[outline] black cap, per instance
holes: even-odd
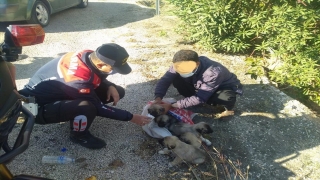
[[[113,70],[121,74],[127,74],[131,72],[131,67],[128,65],[127,60],[129,56],[129,55],[125,49],[119,45],[114,43],[106,43],[108,44],[104,44],[97,48],[95,52],[97,57],[102,61],[112,66]]]

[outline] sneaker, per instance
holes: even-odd
[[[94,136],[88,131],[88,132],[79,133],[75,133],[71,132],[70,136],[70,140],[75,143],[80,144],[80,145],[90,149],[100,149],[105,147],[106,145],[105,141],[99,138]]]

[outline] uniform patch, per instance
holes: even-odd
[[[90,89],[88,88],[84,89],[80,89],[79,92],[79,93],[84,94],[89,94],[90,93]]]
[[[75,53],[72,52],[68,53],[61,58],[59,62],[58,67],[59,76],[64,78],[65,82],[70,82],[79,80],[82,81],[87,81],[90,79],[91,75],[91,71],[85,63],[81,61],[82,54],[80,53]]]

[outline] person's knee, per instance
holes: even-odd
[[[224,105],[226,109],[226,110],[230,111],[231,109],[232,111],[235,106],[235,101],[229,101]]]
[[[213,106],[220,105],[224,106],[226,110],[232,110],[234,108],[236,101],[236,93],[231,90],[220,90],[215,93],[211,97],[206,103]]]
[[[73,119],[78,116],[81,117],[86,117],[86,118],[90,123],[96,117],[97,113],[97,109],[94,104],[89,101],[85,100],[72,100],[74,101],[70,102],[70,105],[64,107],[69,109],[69,111],[64,111],[64,115],[69,116],[68,119]]]
[[[90,102],[85,100],[82,101],[79,101],[79,102],[75,109],[75,115],[70,122],[71,127],[70,125],[72,131],[75,132],[83,132],[87,130],[88,130],[97,114],[97,110],[95,106]]]
[[[118,92],[120,100],[121,99],[125,96],[125,89],[123,87],[119,86],[116,87],[116,88]]]
[[[92,119],[97,115],[97,109],[91,102],[84,100],[80,101],[79,103],[75,108],[75,112],[76,110],[75,114],[87,116],[85,117]]]

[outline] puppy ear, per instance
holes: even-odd
[[[161,115],[155,118],[155,122],[157,123],[159,127],[165,127],[167,123],[166,119],[166,115]]]
[[[168,148],[170,150],[174,149],[176,146],[174,145],[168,145],[167,149]]]
[[[208,134],[213,132],[213,131],[210,125],[206,123],[204,123],[202,127],[200,129],[201,132],[198,133],[204,134]]]
[[[150,108],[146,109],[149,111],[147,112],[153,116],[154,116],[154,109]]]
[[[196,128],[196,131],[201,134],[202,134],[203,131],[202,128]]]
[[[209,124],[206,124],[205,127],[207,135],[208,134],[213,132],[213,130]]]
[[[181,141],[185,142],[187,144],[191,144],[191,141],[186,139],[181,139]]]
[[[187,143],[188,144],[192,143],[188,140],[188,137],[187,139],[183,133],[184,136],[180,135],[181,136],[177,136],[181,141]]]
[[[159,109],[159,111],[160,113],[158,114],[164,114],[165,110],[166,109],[162,107],[162,108]]]
[[[200,128],[199,125],[197,129],[196,127],[196,131],[201,134],[208,134],[213,132],[213,130],[210,125],[205,123],[206,124],[201,124]]]
[[[158,126],[161,127],[165,127],[166,125],[166,123],[162,121],[160,121],[159,123],[158,121]]]

